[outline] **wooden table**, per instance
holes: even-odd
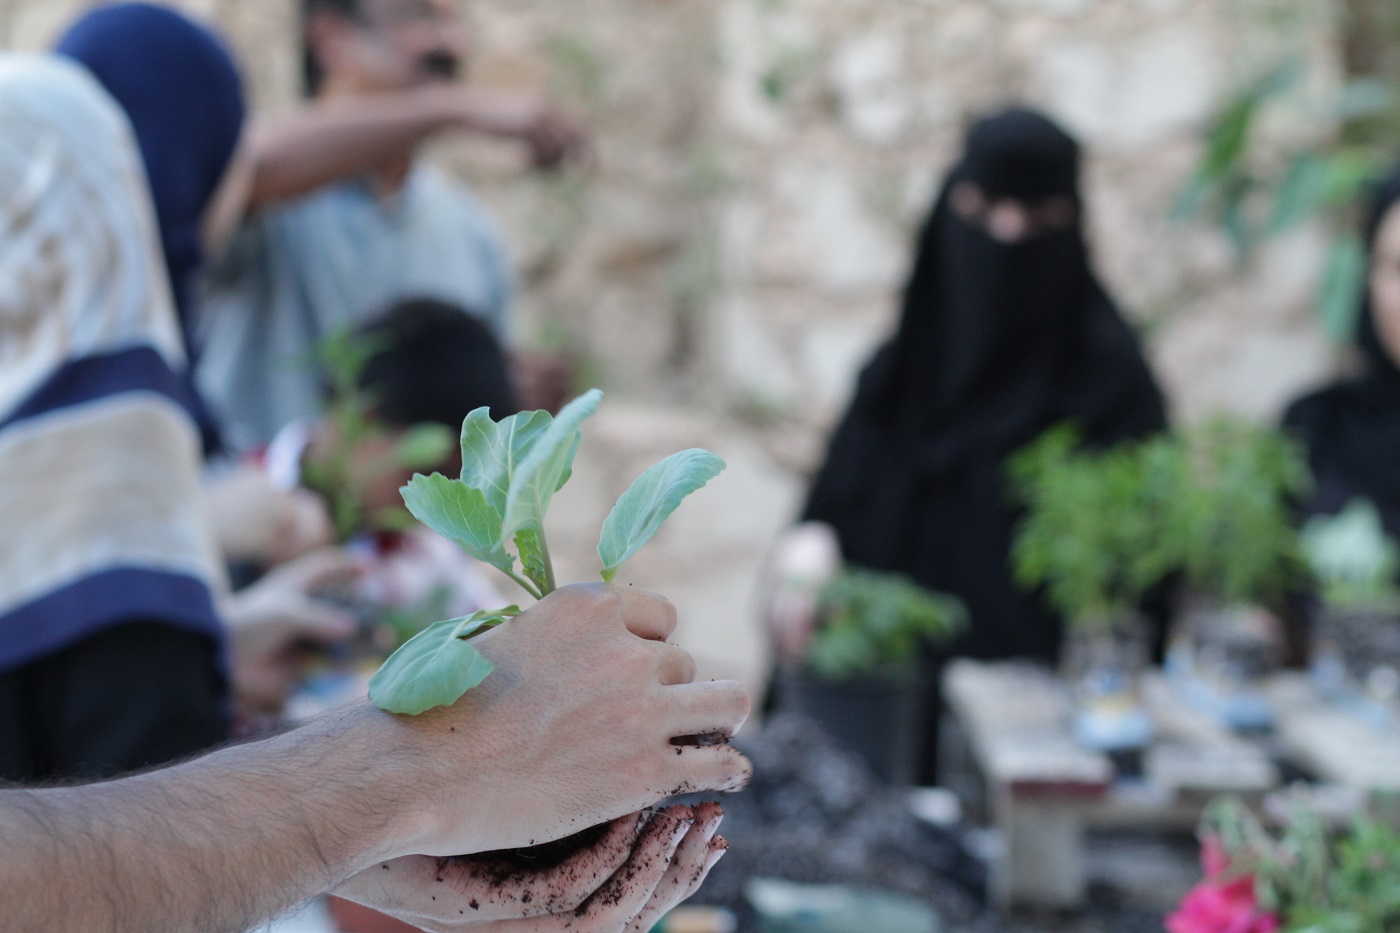
[[[986,790],[989,820],[1005,841],[992,872],[992,895],[999,905],[1018,903],[1072,908],[1084,894],[1084,830],[1095,827],[1178,828],[1186,831],[1195,826],[1205,801],[1224,792],[1258,799],[1279,784],[1279,770],[1259,745],[1239,737],[1174,698],[1168,684],[1159,677],[1148,677],[1144,696],[1155,720],[1157,737],[1144,756],[1142,781],[1118,782],[1109,757],[1078,744],[1070,734],[1072,707],[1066,686],[1045,668],[1015,663],[986,664],[959,660],[946,669],[942,690],[955,728],[944,731],[963,738],[965,755],[959,755],[954,739],[944,759],[949,765],[947,783],[956,789],[967,784],[966,765],[976,769]]]

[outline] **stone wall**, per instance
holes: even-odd
[[[1200,153],[1202,123],[1230,90],[1288,53],[1306,57],[1312,100],[1339,82],[1338,3],[1327,0],[507,0],[464,3],[475,34],[474,81],[493,86],[546,88],[587,116],[595,141],[588,165],[554,176],[531,177],[512,148],[478,140],[442,140],[433,153],[469,180],[500,217],[520,261],[523,286],[518,333],[521,342],[568,347],[579,356],[584,378],[613,392],[584,446],[575,487],[561,500],[557,552],[575,575],[589,573],[591,535],[612,497],[652,458],[681,446],[709,445],[731,461],[731,469],[636,561],[635,577],[670,593],[697,624],[686,637],[710,670],[757,681],[764,666],[752,605],[758,566],[772,538],[792,516],[803,481],[862,361],[891,326],[915,230],[971,116],[996,104],[1019,99],[1045,106],[1080,136],[1088,151],[1086,188],[1091,240],[1104,281],[1149,335],[1149,349],[1180,417],[1224,407],[1271,418],[1285,399],[1329,370],[1334,360],[1313,320],[1312,295],[1326,232],[1306,226],[1239,264],[1223,236],[1205,224],[1173,221],[1173,206]],[[283,113],[297,104],[298,56],[294,0],[186,0],[184,7],[219,22],[234,39],[260,110]],[[41,49],[82,4],[68,0],[0,0],[0,46]],[[1334,128],[1303,108],[1274,115],[1265,130],[1282,140],[1329,134]]]

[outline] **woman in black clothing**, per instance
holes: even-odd
[[[1378,190],[1367,216],[1364,231],[1369,258],[1368,282],[1357,324],[1356,341],[1361,359],[1360,373],[1296,400],[1287,409],[1283,423],[1305,446],[1316,484],[1302,508],[1304,516],[1338,513],[1351,499],[1364,498],[1375,504],[1387,534],[1400,538],[1400,171],[1398,167]]]
[[[1160,431],[1166,424],[1163,398],[1128,327],[1090,269],[1082,232],[1078,144],[1041,114],[1015,107],[978,121],[968,134],[964,156],[951,172],[923,229],[897,332],[869,361],[809,495],[803,518],[832,526],[846,562],[909,575],[924,586],[958,595],[971,611],[967,632],[941,654],[986,659],[1024,657],[1053,661],[1059,653],[1063,623],[1039,599],[1016,586],[1008,559],[1017,510],[1007,501],[1006,459],[1053,424],[1074,421],[1088,444],[1102,446]],[[937,659],[931,659],[929,707],[935,708]]]

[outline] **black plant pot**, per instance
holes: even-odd
[[[828,680],[805,668],[798,668],[781,673],[781,708],[807,716],[820,723],[827,732],[861,757],[877,777],[891,784],[908,785],[915,782],[924,732],[923,691],[916,677],[870,675],[850,679]]]

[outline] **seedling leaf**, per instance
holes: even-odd
[[[552,422],[536,439],[512,478],[506,500],[504,528],[506,534],[514,535],[523,530],[532,530],[543,539],[543,519],[553,494],[567,481],[581,439],[580,424],[595,411],[602,396],[601,390],[593,389],[566,405]]]
[[[455,542],[474,557],[496,567],[509,574],[513,572],[514,558],[504,549],[501,513],[490,504],[481,490],[436,473],[431,475],[415,474],[411,481],[400,490],[405,503],[414,516],[434,531]]]
[[[724,469],[724,461],[706,450],[695,448],[676,453],[645,470],[621,496],[603,523],[598,548],[599,555],[603,562],[602,577],[605,582],[611,582],[622,563],[653,537],[660,526],[686,496],[700,488]]]
[[[549,565],[541,547],[540,538],[536,531],[527,529],[517,533],[514,540],[522,564],[523,572],[528,579],[533,582],[541,593],[547,593],[553,590]]]
[[[519,469],[539,438],[553,423],[552,415],[543,410],[523,412],[507,417],[498,423],[491,420],[488,408],[482,407],[471,412],[464,421],[461,434],[462,466],[461,481],[481,491],[487,503],[501,516],[505,515],[508,492],[515,480]]]
[[[436,706],[449,705],[483,680],[493,669],[492,663],[457,633],[472,621],[471,632],[478,631],[492,619],[505,621],[500,612],[479,612],[470,617],[440,621],[423,630],[401,646],[382,664],[369,682],[369,698],[380,708],[393,713],[416,715]]]

